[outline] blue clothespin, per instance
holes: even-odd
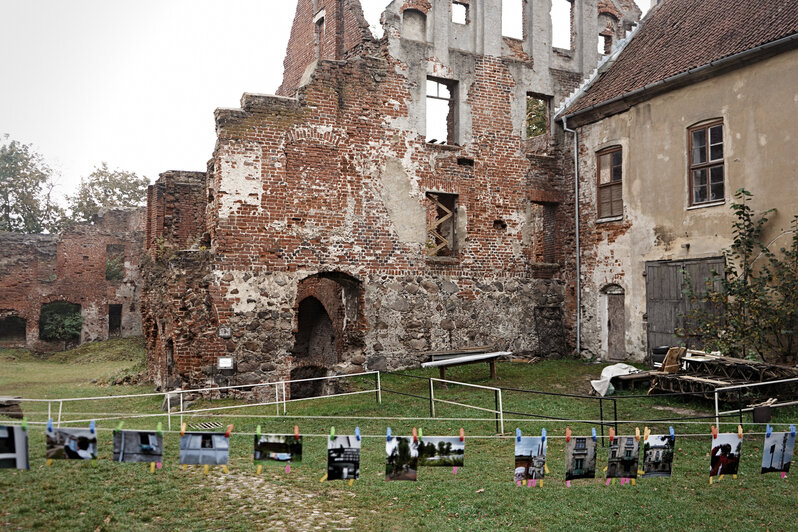
[[[675,432],[673,427],[671,425],[670,428],[670,437],[672,442],[675,442]]]
[[[545,428],[542,428],[541,437],[542,443],[545,443],[547,436],[547,432]]]
[[[392,432],[390,427],[387,428],[386,442],[390,442],[392,437]]]
[[[516,441],[519,442],[521,441],[522,433],[521,429],[517,427],[516,432]]]
[[[790,427],[790,429],[792,437],[795,437],[796,435],[796,430],[795,425],[791,424]]]
[[[156,428],[158,435],[163,436],[163,427],[162,422],[159,421],[157,424],[157,428]]]
[[[769,424],[767,424],[766,431],[766,437],[770,437],[772,433],[773,429]]]
[[[361,441],[361,438],[360,431],[359,427],[356,427],[355,432],[355,434],[357,441]]]
[[[95,422],[96,421],[92,420],[89,427],[90,433],[95,434],[96,430],[95,426]]]
[[[47,422],[47,431],[49,432],[53,432],[54,428],[53,427],[53,422],[52,418],[49,418]]]
[[[594,428],[592,428],[592,438],[595,443],[597,440],[597,436],[596,429]]]

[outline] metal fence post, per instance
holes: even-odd
[[[719,415],[718,398],[718,394],[717,389],[714,393],[715,412],[716,422],[716,427],[720,432],[719,419]]]
[[[182,390],[179,391],[180,409],[180,422],[181,428],[182,430],[183,420],[183,412],[184,408],[183,403],[183,395]]]
[[[380,373],[378,370],[376,373],[376,393],[377,403],[380,404],[382,403],[381,398],[381,380]]]
[[[52,418],[51,407],[52,401],[49,401],[48,399],[48,420],[51,420]]]
[[[604,430],[603,408],[603,398],[600,397],[599,400],[600,413],[601,427],[601,435],[602,447],[606,446],[605,445]]]
[[[285,382],[284,381],[282,382],[283,396],[282,402],[283,406],[283,414],[286,414],[286,405],[287,399]]]
[[[614,419],[614,424],[616,435],[618,432],[618,427],[617,406],[617,399],[613,398]]]
[[[436,417],[435,411],[434,398],[434,381],[431,379],[429,379],[430,407],[430,417],[434,418],[435,417]]]
[[[280,399],[279,388],[279,384],[275,383],[275,398],[276,414],[279,418],[280,412]]]
[[[741,390],[739,387],[737,390],[737,395],[739,414],[739,422],[741,426],[743,423],[743,412],[742,407]]]
[[[58,415],[57,426],[60,427],[61,420],[62,414],[63,401],[59,401],[59,410]]]
[[[171,425],[171,400],[168,393],[164,394],[167,404],[168,427],[168,429],[170,432],[172,428]]]
[[[501,389],[497,389],[498,409],[497,407],[499,419],[499,433],[502,434],[504,433],[503,406],[502,399],[502,393]]]

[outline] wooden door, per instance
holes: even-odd
[[[625,340],[625,314],[624,301],[625,295],[622,291],[621,293],[607,293],[607,320],[608,358],[611,360],[624,360],[626,357]]]

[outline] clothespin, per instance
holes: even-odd
[[[256,436],[258,440],[260,440],[261,434],[261,425],[257,425],[256,428]]]
[[[597,440],[597,436],[596,429],[594,428],[592,428],[592,438],[595,443]]]
[[[153,474],[155,473],[156,465],[156,463],[154,462],[150,462],[150,473]]]
[[[23,418],[22,423],[22,430],[26,432],[27,432],[28,428],[27,418]]]
[[[185,422],[181,424],[180,431],[180,435],[182,438],[185,434],[187,426],[187,425]]]
[[[392,432],[390,427],[388,427],[387,430],[386,438],[386,442],[390,442],[392,437]]]
[[[95,434],[96,430],[95,422],[93,419],[90,423],[89,429],[91,434]]]
[[[300,434],[298,425],[295,425],[294,428],[294,439],[298,441],[300,437]]]
[[[644,441],[647,441],[650,435],[650,429],[647,427],[645,427],[644,430],[644,437],[643,435]]]
[[[413,442],[417,443],[418,441],[418,433],[416,428],[414,427],[412,430],[412,432]]]
[[[229,424],[225,433],[225,437],[228,438],[230,438],[230,436],[233,430],[234,426],[233,424]]]
[[[609,440],[611,444],[614,441],[615,437],[615,432],[614,428],[609,428]]]
[[[790,427],[791,436],[794,437],[796,436],[796,430],[795,425],[791,424]]]
[[[711,427],[711,431],[713,438],[713,439],[717,439],[718,434],[718,430],[713,424]]]
[[[570,427],[566,427],[565,436],[566,442],[570,442],[572,433]]]
[[[772,433],[773,429],[772,428],[769,424],[767,424],[766,429],[766,437],[770,437]]]
[[[636,427],[635,430],[635,438],[639,443],[641,436],[639,427]]]
[[[162,422],[159,421],[157,424],[156,429],[158,435],[163,436],[163,427]]]
[[[49,418],[47,422],[47,431],[49,432],[53,432],[54,428],[53,427],[53,422],[52,418]]]
[[[331,426],[330,431],[330,435],[329,437],[331,441],[335,439],[335,427],[333,426]]]
[[[522,436],[522,432],[520,428],[517,428],[516,431],[516,441],[519,442],[521,441]]]
[[[114,431],[115,434],[122,431],[124,423],[124,421],[120,421],[117,427]]]
[[[674,442],[675,442],[675,432],[673,427],[671,425],[669,428],[671,441]]]
[[[357,441],[361,441],[361,436],[359,427],[356,427],[355,432],[355,434]]]
[[[464,428],[461,427],[460,430],[460,441],[463,442],[464,442],[465,437],[465,433]]]
[[[741,425],[738,425],[738,435],[739,439],[742,439],[743,437],[743,429]]]
[[[418,430],[418,437],[419,441],[423,441],[423,432],[422,428],[419,427]]]
[[[544,443],[545,443],[547,436],[547,432],[545,428],[542,428],[541,435],[541,442]]]

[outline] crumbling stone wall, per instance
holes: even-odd
[[[39,319],[42,305],[59,300],[80,305],[83,322],[79,343],[109,339],[109,305],[121,305],[121,319],[118,334],[123,337],[142,335],[139,301],[141,290],[140,260],[143,251],[144,229],[144,209],[129,210],[106,210],[92,223],[74,225],[59,235],[24,235],[8,233],[0,233],[0,249],[4,250],[0,258],[0,320],[11,318],[25,320],[25,335],[1,340],[1,345],[46,350],[63,348],[63,344],[39,340]],[[108,260],[120,256],[118,279],[106,279]]]
[[[520,60],[497,31],[494,0],[474,4],[470,27],[450,31],[449,1],[391,2],[383,15],[386,37],[378,43],[367,37],[334,60],[304,61],[309,30],[313,28],[312,0],[300,0],[286,60],[286,78],[279,96],[244,94],[240,109],[216,110],[217,142],[205,179],[203,194],[195,187],[190,195],[205,207],[205,227],[194,227],[194,240],[207,238],[209,249],[160,254],[154,242],[150,248],[164,279],[147,299],[146,327],[153,377],[166,386],[214,382],[236,384],[291,378],[296,368],[323,363],[328,373],[350,373],[370,369],[394,369],[419,364],[429,351],[482,345],[549,356],[568,354],[573,288],[571,180],[572,170],[567,144],[554,128],[542,143],[525,138],[526,93],[547,94],[555,103],[571,91],[584,73],[580,61],[555,60],[533,32],[520,45],[529,58]],[[425,137],[426,77],[451,79],[454,95],[448,121],[453,136],[447,143],[428,143]],[[430,215],[435,213],[430,195],[454,195],[451,251],[431,256]],[[403,37],[402,14],[410,6],[426,14],[429,43]],[[218,355],[231,354],[237,362],[236,375],[220,377],[213,369]],[[309,341],[303,309],[319,319],[318,331],[331,338]],[[356,0],[325,1],[325,13],[354,11]],[[185,246],[164,227],[153,228],[167,246]],[[154,222],[166,224],[155,213],[162,208],[153,195],[148,208]],[[164,176],[155,187],[169,188],[174,176]],[[297,63],[307,81],[297,82]],[[183,224],[182,212],[168,223]],[[545,2],[533,2],[539,15]]]

